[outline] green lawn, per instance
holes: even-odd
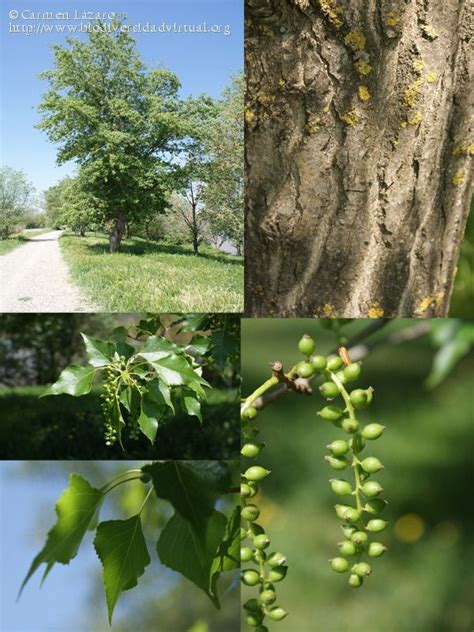
[[[83,238],[65,234],[59,241],[74,280],[92,300],[106,310],[121,312],[141,311],[220,312],[243,312],[243,258],[225,254],[208,247],[203,247],[200,256],[193,256],[191,246],[174,246],[137,239],[124,240],[121,253],[108,254],[108,239],[104,236],[87,236]]]
[[[52,229],[31,229],[25,230],[20,233],[12,235],[6,239],[0,239],[0,255],[6,254],[28,241],[31,237],[45,233],[50,231]]]

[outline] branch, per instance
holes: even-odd
[[[406,329],[392,333],[378,340],[364,344],[360,343],[390,323],[389,319],[381,319],[371,323],[366,327],[351,338],[346,344],[349,350],[350,356],[353,361],[358,361],[364,358],[370,352],[377,347],[386,344],[400,344],[406,341],[420,337],[430,332],[431,324],[424,322],[418,323]],[[287,383],[280,385],[272,391],[264,394],[253,401],[252,406],[258,409],[262,409],[269,404],[287,394],[290,390]],[[310,395],[312,391],[311,382],[319,375],[315,374],[309,378],[297,378],[292,381],[293,385],[292,390]],[[329,353],[337,353],[338,346]]]

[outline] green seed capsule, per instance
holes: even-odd
[[[347,418],[343,420],[341,425],[344,431],[350,434],[353,434],[357,432],[359,428],[359,424],[357,420],[349,418]]]
[[[254,406],[250,406],[248,407],[243,409],[241,415],[242,419],[246,421],[254,420],[258,413],[257,412],[256,408],[252,407]]]
[[[258,572],[254,570],[250,569],[242,572],[241,581],[246,585],[250,586],[254,586],[258,584],[260,580],[260,577]]]
[[[253,539],[253,545],[258,549],[263,550],[267,548],[270,544],[270,539],[264,534],[260,534]]]
[[[348,582],[351,587],[359,587],[363,584],[363,580],[359,575],[352,573],[350,574]]]
[[[287,615],[288,614],[283,608],[276,606],[268,610],[267,614],[272,620],[276,621],[280,621],[284,619]]]
[[[249,498],[251,498],[258,494],[259,489],[257,484],[253,481],[248,481],[247,484],[251,491]]]
[[[279,552],[274,552],[269,555],[267,562],[271,567],[277,567],[286,565],[287,560],[286,556]]]
[[[349,569],[349,565],[348,561],[344,558],[340,557],[336,557],[331,560],[330,559],[331,566],[333,570],[339,573],[343,573],[348,571]]]
[[[357,553],[357,549],[354,543],[346,540],[337,544],[342,555],[352,556],[356,554]]]
[[[325,459],[333,469],[338,470],[343,470],[347,468],[349,464],[348,460],[344,457],[338,457],[326,456]]]
[[[370,575],[372,571],[370,565],[364,562],[361,562],[353,566],[352,571],[354,573],[360,577],[365,577]]]
[[[370,500],[364,505],[363,509],[368,513],[373,515],[377,515],[381,513],[385,508],[388,502],[382,499],[375,498]]]
[[[385,529],[388,524],[389,523],[385,521],[380,519],[373,519],[368,522],[368,523],[366,527],[367,530],[371,532],[379,532]]]
[[[356,509],[347,505],[336,505],[335,508],[338,517],[347,522],[352,523],[357,522],[360,517],[360,512]]]
[[[380,493],[384,491],[382,487],[378,482],[374,481],[367,481],[362,487],[362,491],[367,497],[371,498],[376,496]]]
[[[266,555],[264,551],[263,550],[255,549],[253,556],[253,561],[257,564],[263,563],[266,559]]]
[[[336,421],[340,419],[343,415],[343,411],[339,407],[332,405],[327,405],[322,410],[316,413],[324,419],[331,421]]]
[[[318,387],[323,397],[327,399],[333,399],[339,395],[339,389],[334,382],[325,382]]]
[[[343,365],[343,361],[338,355],[332,354],[327,357],[327,368],[331,371],[333,372],[339,370]]]
[[[330,444],[326,446],[332,453],[336,457],[345,455],[349,449],[348,443],[342,440],[335,440]]]
[[[325,370],[327,363],[326,357],[321,355],[315,355],[310,358],[310,361],[315,371],[321,372]]]
[[[350,538],[353,533],[357,531],[357,528],[351,525],[341,525],[341,527],[346,538]]]
[[[246,617],[246,621],[249,626],[255,628],[259,627],[263,620],[263,613],[259,612],[253,612]]]
[[[275,566],[277,567],[272,567],[270,571],[268,573],[268,580],[271,582],[278,582],[283,580],[286,576],[288,568],[287,566]]]
[[[368,552],[369,556],[374,557],[379,557],[384,554],[384,552],[388,549],[384,545],[378,542],[371,542],[368,548]]]
[[[369,389],[363,390],[365,389],[354,389],[350,394],[350,399],[352,404],[357,408],[365,408],[370,404],[369,397]]]
[[[272,603],[276,600],[276,594],[273,590],[269,589],[265,590],[264,590],[260,593],[258,601],[264,605],[268,605]]]
[[[240,493],[243,498],[247,498],[251,496],[252,491],[250,487],[247,484],[243,483],[240,487]]]
[[[248,600],[242,605],[244,609],[250,612],[260,611],[260,605],[257,599],[253,598]]]
[[[314,368],[311,363],[306,361],[301,361],[298,365],[296,370],[299,377],[305,378],[309,378],[314,372]]]
[[[249,442],[244,444],[241,450],[242,455],[248,458],[254,458],[260,454],[261,450],[265,447],[264,443]]]
[[[331,479],[330,481],[332,490],[339,495],[350,495],[352,492],[352,488],[349,482],[341,479]]]
[[[366,457],[361,463],[362,468],[368,473],[375,473],[383,469],[383,465],[379,459],[375,457]]]
[[[248,547],[241,547],[240,552],[240,557],[242,562],[247,562],[251,560],[253,556],[253,550]]]
[[[370,440],[374,440],[380,437],[384,431],[385,427],[386,426],[376,423],[366,425],[361,432],[362,436],[366,439]]]
[[[361,531],[355,531],[351,536],[351,541],[356,544],[361,545],[359,544],[364,544],[367,542],[368,538],[367,534],[365,532]]]
[[[357,380],[360,376],[361,372],[361,368],[360,364],[356,362],[357,363],[352,363],[344,368],[343,372],[347,382],[351,382]]]
[[[241,515],[242,519],[248,521],[253,522],[258,519],[259,515],[260,515],[260,511],[256,505],[248,505],[242,508]]]
[[[245,471],[244,477],[250,481],[257,481],[261,480],[270,474],[270,471],[260,466],[252,466]]]
[[[310,356],[313,354],[316,346],[314,341],[308,334],[303,335],[298,344],[298,349],[303,355]]]

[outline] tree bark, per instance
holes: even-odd
[[[251,316],[390,317],[447,316],[461,242],[468,214],[471,181],[470,158],[473,152],[469,86],[470,72],[468,40],[472,30],[467,0],[350,0],[247,0],[246,70],[247,74],[246,127],[246,262],[246,309]]]
[[[120,213],[115,220],[115,224],[113,230],[110,235],[109,239],[110,243],[110,251],[111,253],[120,251],[121,243],[126,227],[126,214]]]

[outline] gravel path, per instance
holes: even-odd
[[[60,231],[54,231],[34,237],[27,243],[0,257],[0,312],[87,312],[96,311],[95,307],[88,301],[72,283],[69,275],[67,266],[61,254],[59,244]]]

